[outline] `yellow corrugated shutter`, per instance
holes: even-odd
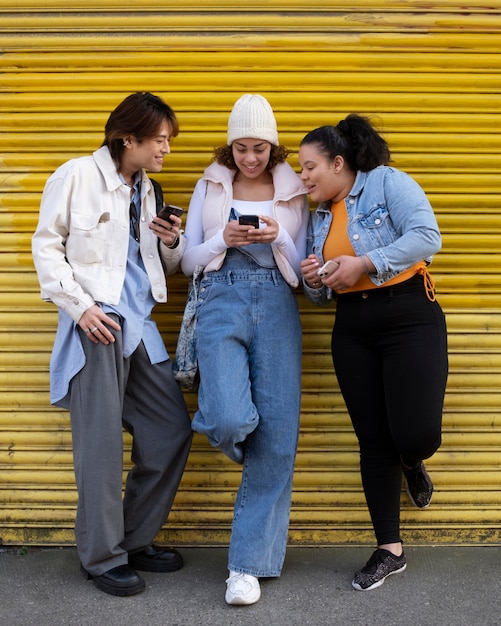
[[[0,5],[0,127],[2,132],[0,162],[0,540],[12,544],[72,544],[76,500],[68,413],[48,406],[48,364],[56,326],[56,310],[41,300],[29,250],[41,194],[47,176],[66,159],[93,151],[102,142],[102,129],[110,111],[131,91],[148,90],[163,96],[178,113],[182,129],[160,179],[170,201],[186,207],[195,182],[209,162],[213,147],[224,141],[228,113],[235,99],[245,91],[267,95],[276,112],[282,143],[295,151],[304,133],[321,124],[335,123],[350,111],[377,116],[392,149],[395,165],[411,174],[427,190],[443,232],[443,248],[431,266],[449,325],[450,377],[445,405],[443,447],[428,463],[436,488],[432,508],[416,512],[403,496],[403,536],[407,542],[498,542],[500,538],[501,352],[500,238],[501,146],[501,7],[474,0],[464,7],[454,0],[434,1],[364,0],[353,5],[334,0],[261,0],[243,8],[230,0],[163,1],[161,8],[145,0],[88,0],[81,9],[64,0],[4,0]],[[357,444],[332,369],[329,346],[334,310],[314,308],[300,295],[304,334],[303,403],[290,532],[292,544],[372,543],[374,539],[360,484]],[[225,543],[228,539],[234,496],[241,472],[197,435],[168,527],[159,538],[185,544]],[[171,280],[169,305],[157,307],[156,315],[169,349],[173,350],[183,306],[186,280],[180,275]],[[197,397],[186,394],[192,411]]]

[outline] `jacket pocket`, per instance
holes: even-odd
[[[66,244],[66,252],[68,261],[82,265],[101,263],[105,260],[106,244],[109,230],[110,218],[110,212],[90,214],[81,214],[73,212],[71,216],[70,230]]]
[[[397,233],[395,229],[388,210],[385,206],[378,205],[372,208],[368,214],[361,218],[360,223],[365,233],[370,239],[374,247],[380,247],[389,245],[396,239]]]

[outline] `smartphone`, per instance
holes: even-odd
[[[339,263],[336,262],[332,260],[328,260],[317,272],[318,276],[322,277],[326,277],[331,275],[339,266]]]
[[[242,215],[240,216],[239,217],[239,223],[240,225],[244,225],[256,228],[259,228],[259,217],[256,215]]]
[[[178,217],[182,216],[184,212],[184,209],[173,205],[168,204],[164,204],[163,208],[162,208],[158,214],[158,217],[167,221],[172,224],[174,224],[170,218],[171,215],[174,215]]]

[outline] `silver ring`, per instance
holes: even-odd
[[[89,332],[93,334],[94,333],[98,330],[98,327],[94,327],[92,330],[91,328]]]

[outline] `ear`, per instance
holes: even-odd
[[[125,136],[127,137],[123,137],[123,146],[126,147],[130,146],[131,144],[131,136]]]
[[[336,174],[340,172],[343,169],[345,162],[344,158],[340,155],[336,155],[333,161],[332,162],[332,168]]]

